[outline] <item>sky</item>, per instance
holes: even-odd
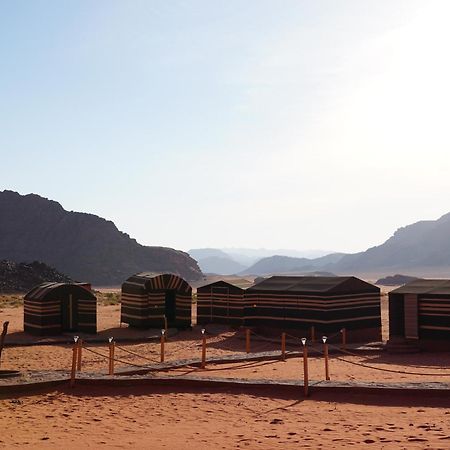
[[[143,244],[181,248],[222,247],[316,249],[355,252],[383,243],[398,228],[423,219],[435,219],[450,211],[450,128],[448,124],[450,101],[450,61],[448,57],[450,1],[342,0],[151,1],[79,0],[26,1],[0,0],[0,188],[41,195],[59,202],[65,209],[92,213],[108,219]]]

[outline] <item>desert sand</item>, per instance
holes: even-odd
[[[402,394],[380,396],[365,394],[343,394],[316,392],[306,400],[301,393],[280,394],[275,387],[245,390],[208,388],[178,388],[147,386],[133,387],[96,387],[76,386],[48,392],[22,395],[7,395],[0,399],[0,447],[7,448],[128,448],[176,449],[189,448],[207,449],[216,448],[340,448],[352,445],[355,449],[369,444],[376,448],[450,448],[450,402],[448,397]],[[407,355],[391,355],[376,350],[353,354],[330,354],[331,380],[398,381],[450,381],[450,376],[440,378],[439,374],[450,374],[450,354],[426,353]],[[123,363],[116,363],[116,368],[130,368],[130,364],[143,365],[150,361],[126,353],[123,349],[134,352],[152,360],[158,360],[160,348],[153,331],[139,332],[118,327],[119,305],[99,306],[98,318],[100,335],[106,341],[88,346],[107,355],[106,339],[108,335],[146,337],[142,343],[122,343],[116,350],[116,355]],[[193,366],[166,372],[169,376],[188,374],[231,378],[302,379],[302,359],[297,357],[283,361],[278,360],[216,365],[208,364],[205,371]],[[68,370],[71,363],[71,346],[67,344],[6,347],[2,359],[2,368],[19,369],[25,372],[45,369],[54,370]],[[243,332],[213,326],[208,328],[207,357],[246,352]],[[176,333],[166,344],[166,361],[201,357],[201,339],[200,328]],[[10,339],[22,339],[22,307],[1,309],[0,320],[10,320]],[[82,371],[107,372],[107,360],[84,350]],[[324,380],[324,360],[320,355],[309,358],[310,380]],[[280,350],[279,343],[260,340],[252,337],[251,351]],[[392,370],[427,373],[427,376],[395,373],[364,367],[359,364]],[[287,350],[301,350],[299,341],[292,341]],[[386,329],[386,306],[383,302],[383,323]]]

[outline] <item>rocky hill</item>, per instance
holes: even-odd
[[[301,274],[308,272],[320,270],[340,260],[344,255],[340,253],[335,253],[318,258],[313,259],[303,258],[299,258],[277,255],[265,258],[262,259],[241,273],[242,274],[247,274],[264,275],[271,274],[296,273]]]
[[[6,259],[18,262],[40,260],[79,281],[85,281],[100,285],[112,285],[119,284],[132,274],[143,271],[176,273],[188,280],[198,280],[202,275],[197,262],[186,253],[165,247],[150,247],[141,245],[124,233],[118,230],[114,223],[94,215],[64,210],[60,204],[34,194],[23,195],[10,191],[2,191],[0,195],[0,259]]]
[[[69,282],[74,281],[43,263],[35,261],[31,263],[17,263],[12,261],[2,260],[0,263],[0,293],[15,292],[27,292],[35,286],[47,281],[60,282]]]
[[[216,249],[206,248],[204,249],[192,249],[188,251],[189,255],[196,259],[202,272],[226,275],[236,274],[244,270],[246,267],[235,260],[222,250]]]
[[[388,276],[378,279],[375,283],[375,284],[385,286],[398,286],[417,280],[417,277],[414,277],[406,275],[398,274],[394,274],[396,275]]]
[[[421,221],[398,229],[391,238],[381,245],[371,248],[364,252],[344,256],[339,262],[330,267],[333,271],[349,273],[376,271],[404,272],[411,273],[414,269],[425,270],[429,273],[434,269],[438,271],[450,267],[450,213],[434,221]]]

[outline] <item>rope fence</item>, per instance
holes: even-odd
[[[211,368],[207,371],[240,370],[262,366],[278,362],[277,351],[279,347],[281,360],[285,361],[286,356],[298,352],[286,351],[286,344],[299,346],[303,351],[303,370],[305,395],[308,395],[308,349],[311,348],[324,358],[325,366],[325,379],[329,381],[329,361],[328,348],[334,349],[339,355],[333,354],[332,359],[356,366],[371,370],[404,375],[435,377],[450,377],[450,373],[436,372],[419,372],[379,367],[359,361],[355,361],[344,358],[339,353],[352,357],[361,357],[345,348],[345,329],[318,340],[324,344],[311,346],[306,338],[301,338],[285,332],[281,333],[281,346],[279,341],[262,335],[249,328],[239,330],[231,335],[224,335],[224,333],[213,335],[203,328],[200,339],[175,348],[169,348],[169,355],[173,358],[181,352],[201,350],[201,361],[200,368],[205,370],[207,361],[206,352],[209,337],[209,344],[219,342],[210,340],[223,337],[222,341],[237,340],[242,341],[241,333],[245,331],[245,352],[262,353],[272,351],[277,360],[269,362],[253,361],[242,362],[238,365],[230,359],[231,367]],[[75,379],[75,372],[81,370],[81,353],[83,349],[109,362],[109,374],[114,376],[114,362],[137,368],[150,369],[148,365],[140,364],[115,357],[115,349],[141,360],[156,364],[164,361],[167,343],[163,332],[161,336],[161,360],[156,359],[117,345],[111,337],[109,341],[109,355],[100,352],[86,346],[79,337],[74,337],[75,344],[73,348],[71,382],[73,386]],[[342,346],[329,344],[328,340],[336,338],[340,334],[342,338]],[[251,336],[259,340],[251,342]],[[196,363],[194,370],[199,370]],[[314,338],[314,329],[311,334]],[[290,338],[288,342],[285,337]]]

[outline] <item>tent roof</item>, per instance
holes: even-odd
[[[320,292],[325,293],[331,291],[341,290],[344,284],[348,284],[349,285],[347,290],[350,290],[350,285],[361,287],[378,292],[380,291],[377,287],[355,277],[325,277],[303,276],[272,276],[247,289],[249,291],[280,291],[303,292]]]
[[[197,288],[197,291],[200,290],[211,287],[215,287],[215,286],[219,287],[221,286],[225,286],[238,290],[244,291],[244,289],[240,288],[240,287],[226,281],[222,280],[218,280],[218,281],[201,286]]]
[[[63,283],[51,282],[47,282],[36,286],[27,293],[24,297],[24,299],[29,300],[42,300],[49,294],[54,291],[58,289],[77,291],[88,297],[93,300],[97,300],[94,294],[80,284],[76,283]]]
[[[390,294],[427,294],[450,295],[450,279],[417,279],[419,280],[414,280],[396,289],[391,291]]]

